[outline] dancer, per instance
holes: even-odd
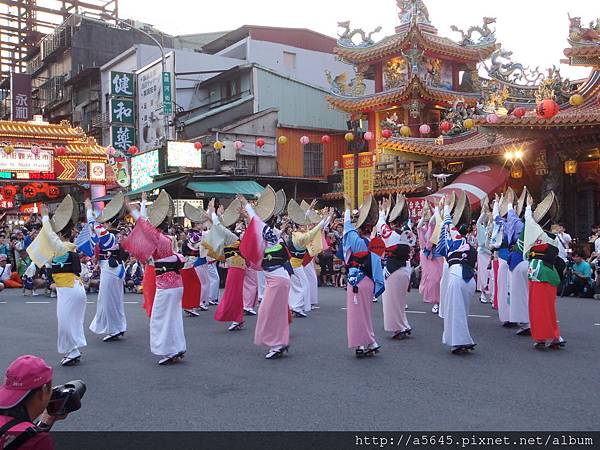
[[[57,289],[58,352],[64,355],[61,361],[61,366],[72,366],[78,364],[81,358],[80,348],[87,346],[84,330],[84,319],[87,299],[84,287],[80,279],[81,265],[76,245],[66,240],[78,218],[78,209],[71,196],[67,195],[60,204],[51,220],[49,219],[48,208],[44,205],[40,208],[42,217],[42,228],[33,242],[28,246],[27,251],[32,261],[39,267],[50,266],[53,279]]]
[[[303,267],[308,283],[309,295],[311,310],[319,309],[318,286],[318,278],[315,265],[315,257],[325,249],[323,243],[324,236],[321,237],[317,242],[317,237],[313,242],[318,243],[318,249],[314,249],[309,244],[308,250],[303,259]],[[318,224],[321,220],[321,218],[318,214],[307,202],[303,201],[301,204],[302,209],[304,209],[312,225]],[[321,230],[321,236],[323,234],[326,227]]]
[[[499,199],[496,195],[493,212],[494,224],[491,240],[491,247],[495,250],[494,271],[494,300],[498,310],[499,319],[504,327],[511,327],[508,292],[509,278],[509,269],[508,265],[509,251],[509,244],[506,232],[506,223],[505,216],[507,215],[510,201],[509,198],[514,201],[514,194],[510,187],[504,196]]]
[[[548,348],[557,349],[565,346],[566,342],[561,338],[556,311],[557,288],[560,283],[560,277],[557,271],[556,260],[559,254],[557,236],[543,229],[549,227],[558,212],[558,203],[554,193],[550,192],[532,213],[533,200],[528,197],[525,215],[525,226],[523,255],[529,263],[529,315],[531,334],[536,349],[543,349]]]
[[[453,219],[450,213],[450,209],[443,198],[444,220],[441,238],[445,241],[448,266],[448,275],[446,287],[447,293],[444,298],[445,305],[444,328],[442,339],[443,344],[451,347],[453,354],[467,353],[475,348],[475,344],[470,334],[468,324],[469,304],[476,290],[476,283],[474,279],[477,254],[464,237],[470,220],[470,204],[464,191],[457,201]]]
[[[291,254],[291,258],[290,262],[293,269],[291,276],[291,286],[289,298],[289,305],[294,316],[299,318],[303,318],[307,317],[306,312],[311,311],[311,303],[309,281],[304,268],[303,263],[305,256],[308,252],[307,248],[311,242],[317,240],[322,243],[321,231],[326,224],[326,220],[321,221],[309,231],[308,227],[311,222],[306,212],[292,199],[288,204],[288,216],[290,221],[296,225],[297,229],[292,234],[286,244]],[[310,209],[314,206],[310,204]]]
[[[444,259],[437,246],[438,240],[433,241],[439,215],[438,213],[432,214],[428,201],[424,205],[423,215],[418,223],[417,230],[419,238],[420,250],[421,279],[419,289],[425,303],[432,305],[431,311],[434,315],[439,313],[440,295],[440,285],[444,264]]]
[[[100,282],[97,303],[97,308],[95,316],[89,327],[92,332],[98,335],[104,335],[103,342],[115,342],[127,332],[127,324],[124,306],[124,289],[125,269],[124,262],[129,256],[121,249],[117,236],[109,230],[114,227],[113,222],[118,222],[123,214],[125,198],[119,191],[96,219],[89,198],[85,202],[87,222],[93,233],[93,239],[98,249],[98,257],[100,269]]]
[[[411,277],[410,257],[412,248],[415,244],[415,237],[406,222],[408,215],[405,198],[399,194],[395,205],[390,213],[391,199],[384,199],[380,206],[379,220],[377,224],[377,231],[386,245],[385,267],[384,271],[385,277],[385,290],[382,297],[383,304],[384,330],[393,333],[392,339],[402,340],[411,335],[412,329],[408,321],[406,313],[407,296]],[[391,226],[386,223],[388,212]]]
[[[509,322],[519,324],[520,328],[516,334],[522,336],[527,336],[531,335],[529,324],[528,289],[528,271],[529,265],[523,256],[523,244],[525,223],[519,218],[525,210],[524,206],[528,195],[526,186],[523,190],[518,202],[517,211],[514,210],[512,198],[508,198],[508,212],[506,224],[506,230],[507,238],[510,248],[510,252],[508,261],[509,271],[509,296],[510,300],[509,309]]]
[[[199,311],[208,311],[208,300],[210,292],[210,281],[207,266],[207,259],[208,253],[206,248],[202,244],[203,235],[207,225],[211,221],[208,215],[202,208],[197,208],[186,202],[184,205],[184,215],[196,226],[201,229],[192,228],[188,231],[187,238],[184,242],[182,248],[182,253],[186,260],[185,265],[181,272],[184,288],[182,304],[185,314],[191,317],[199,317]]]
[[[478,249],[477,247],[477,289],[480,293],[480,302],[486,304],[492,301],[490,288],[493,286],[493,278],[490,269],[492,261],[492,254],[489,243],[489,233],[491,213],[489,210],[489,202],[487,196],[481,200],[481,212],[476,224]]]
[[[186,343],[181,310],[183,290],[183,282],[179,272],[184,266],[184,258],[176,252],[176,243],[173,237],[166,234],[174,208],[170,196],[163,190],[159,195],[148,214],[148,219],[141,216],[139,210],[129,208],[136,222],[132,231],[122,244],[123,248],[140,261],[147,261],[151,256],[154,261],[156,276],[156,293],[153,301],[150,325],[150,348],[152,353],[161,357],[158,365],[165,365],[179,362],[184,356],[186,352]]]
[[[370,252],[368,246],[371,233],[378,220],[378,206],[371,195],[359,209],[359,216],[353,225],[351,212],[352,202],[345,194],[344,233],[343,245],[346,264],[348,268],[347,299],[346,303],[347,311],[347,325],[348,347],[354,348],[356,357],[372,356],[380,351],[380,347],[375,338],[372,320],[373,299],[383,294],[384,290],[384,280],[381,259],[378,255]]]
[[[256,345],[270,347],[265,359],[278,359],[289,351],[289,341],[288,300],[290,289],[290,275],[293,271],[289,261],[289,253],[279,234],[274,231],[273,227],[267,224],[272,218],[276,207],[275,192],[269,185],[261,195],[255,210],[242,195],[237,197],[243,207],[242,214],[245,214],[249,223],[240,245],[240,251],[247,264],[255,269],[262,268],[265,273],[265,291],[257,319],[254,341]]]
[[[212,225],[203,242],[203,246],[208,249],[208,253],[218,261],[225,260],[228,269],[223,297],[218,304],[214,317],[216,321],[225,322],[231,322],[228,331],[240,331],[244,325],[243,314],[243,282],[245,274],[246,264],[240,253],[240,241],[238,235],[227,228],[234,226],[239,219],[241,207],[239,200],[235,199],[226,211],[221,206],[218,216],[214,210],[214,200],[209,203],[208,211],[212,220]]]

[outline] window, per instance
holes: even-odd
[[[230,99],[241,94],[241,78],[235,78],[225,82],[221,87],[221,99],[224,100]]]
[[[284,51],[283,54],[283,63],[285,68],[289,70],[295,70],[296,68],[296,53],[288,52]]]
[[[324,176],[323,169],[323,144],[317,144],[311,143],[304,146],[304,177],[320,177]]]
[[[246,174],[258,174],[258,156],[242,155],[238,155],[238,169],[245,169]]]

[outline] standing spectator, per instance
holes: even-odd
[[[8,259],[8,257],[10,253],[10,246],[6,241],[6,236],[4,235],[0,235],[0,255],[5,255]]]
[[[331,246],[334,245],[334,236],[330,233],[326,238],[328,246],[324,251],[319,254],[318,259],[319,264],[320,268],[320,276],[321,286],[333,286],[333,275],[334,255],[333,250]]]

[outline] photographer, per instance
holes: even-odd
[[[592,269],[589,263],[585,260],[581,254],[575,253],[573,256],[572,275],[566,290],[566,297],[573,295],[579,297],[590,298],[593,296],[592,275]]]
[[[52,395],[52,368],[39,358],[28,354],[15,359],[7,369],[4,383],[0,388],[0,448],[29,450],[35,449],[48,450],[54,449],[54,443],[52,438],[48,433],[55,421],[64,419],[66,416],[58,417],[50,416],[47,411],[47,407]]]

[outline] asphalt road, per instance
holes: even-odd
[[[324,288],[320,290],[321,308],[306,319],[295,319],[291,331],[291,351],[288,357],[271,362],[264,359],[265,350],[253,345],[254,318],[249,319],[247,329],[236,333],[227,332],[227,326],[212,320],[212,311],[196,319],[185,319],[188,354],[183,364],[161,368],[149,350],[148,320],[141,308],[141,296],[126,295],[129,330],[125,340],[115,343],[104,343],[90,332],[81,365],[69,368],[60,367],[56,346],[55,300],[43,297],[23,298],[19,290],[0,293],[0,367],[3,372],[10,361],[22,353],[38,354],[55,366],[55,384],[83,378],[88,386],[83,408],[58,426],[56,430],[121,431],[145,430],[246,431],[362,430],[385,431],[400,430],[597,430],[600,413],[600,301],[577,299],[559,299],[558,313],[563,336],[568,340],[567,348],[559,351],[534,351],[530,338],[514,336],[514,330],[502,329],[493,310],[473,299],[470,327],[478,346],[472,355],[454,356],[441,343],[442,321],[411,292],[409,319],[414,330],[412,339],[393,342],[383,331],[381,303],[374,306],[374,324],[383,351],[374,358],[357,360],[346,346],[344,294],[340,289]],[[86,327],[94,316],[96,295],[91,295],[86,314]]]

